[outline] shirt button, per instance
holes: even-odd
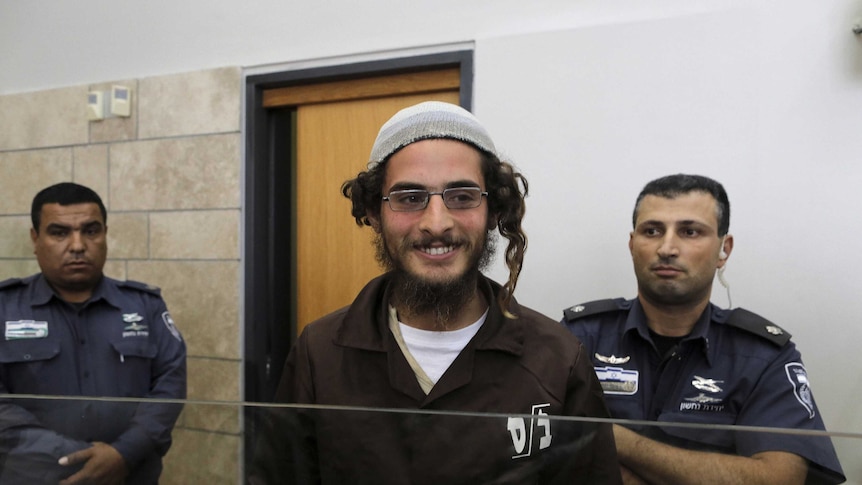
[[[26,354],[23,356],[24,360],[31,360],[32,358],[31,354]]]

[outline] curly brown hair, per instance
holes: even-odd
[[[521,224],[525,213],[525,204],[524,200],[528,193],[528,182],[522,174],[516,171],[512,164],[501,160],[494,154],[478,149],[481,155],[482,171],[488,196],[489,215],[496,220],[496,226],[502,236],[509,241],[505,253],[505,261],[509,271],[509,278],[498,298],[498,303],[504,315],[510,318],[517,318],[509,309],[521,270],[527,246],[527,238]],[[352,206],[351,213],[360,227],[372,225],[369,216],[379,220],[382,203],[382,191],[388,159],[368,170],[360,172],[355,178],[344,182],[341,188],[342,195],[351,200]]]

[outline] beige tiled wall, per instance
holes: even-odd
[[[188,345],[189,399],[201,401],[236,401],[241,398],[240,259],[241,202],[240,115],[242,88],[240,69],[233,67],[133,80],[122,80],[0,97],[0,235],[0,280],[38,272],[29,237],[29,209],[36,191],[59,181],[73,181],[89,186],[101,195],[108,209],[109,260],[104,271],[114,278],[141,280],[159,287]],[[174,434],[174,446],[167,456],[161,484],[237,483],[240,472],[240,411],[233,406],[197,404],[186,406]],[[107,90],[116,83],[133,89],[132,116],[89,122],[85,116],[88,90]]]

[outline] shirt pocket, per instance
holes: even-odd
[[[124,397],[141,397],[149,390],[151,375],[151,362],[157,354],[157,348],[147,338],[127,339],[110,342],[117,354],[117,376],[120,395]]]
[[[113,341],[112,346],[119,355],[122,362],[127,358],[133,358],[151,360],[156,356],[157,350],[155,346],[146,339],[133,339],[129,338],[118,341]]]
[[[45,339],[17,339],[15,340],[0,340],[0,364],[4,369],[4,384],[9,392],[27,394],[40,394],[44,391],[40,385],[45,381],[43,371],[60,353],[60,347],[59,342]]]
[[[6,364],[38,362],[51,359],[60,353],[59,343],[41,339],[18,339],[14,340],[0,341],[0,363]]]

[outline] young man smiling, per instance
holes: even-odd
[[[609,425],[549,419],[552,415],[607,417],[597,379],[579,342],[555,322],[516,302],[513,295],[527,244],[521,226],[528,183],[511,165],[500,160],[490,136],[477,119],[461,107],[439,102],[426,102],[404,109],[383,125],[373,146],[368,169],[342,185],[342,193],[352,201],[352,213],[359,226],[369,225],[376,233],[377,258],[389,271],[368,283],[351,305],[308,325],[288,357],[276,400],[301,404],[358,406],[378,411],[309,410],[277,412],[259,449],[252,483],[372,483],[376,484],[469,483],[620,483],[611,429]],[[506,263],[511,274],[502,287],[480,273],[494,255],[494,235],[497,230],[507,239]],[[445,412],[502,413],[509,417],[454,414]]]
[[[458,330],[475,323],[490,304],[478,290],[477,284],[481,263],[490,259],[493,246],[489,231],[494,225],[483,201],[487,194],[482,174],[480,152],[465,143],[449,139],[427,139],[410,144],[391,156],[384,181],[385,192],[389,194],[380,214],[369,214],[369,221],[377,233],[378,259],[397,276],[390,303],[398,310],[403,324],[426,331]],[[450,209],[446,206],[465,202],[478,206]],[[439,193],[440,197],[423,194],[428,191]]]
[[[730,204],[722,184],[703,176],[679,174],[662,177],[647,184],[636,200],[629,245],[638,287],[638,298],[595,301],[565,309],[564,323],[587,347],[605,392],[607,403],[614,418],[675,423],[736,425],[825,430],[812,396],[800,353],[783,329],[744,309],[723,310],[709,302],[715,272],[723,270],[735,244],[729,232]],[[765,433],[714,431],[700,427],[648,426],[637,432],[615,424],[614,431],[625,484],[765,484],[842,483],[844,476],[829,438]]]

